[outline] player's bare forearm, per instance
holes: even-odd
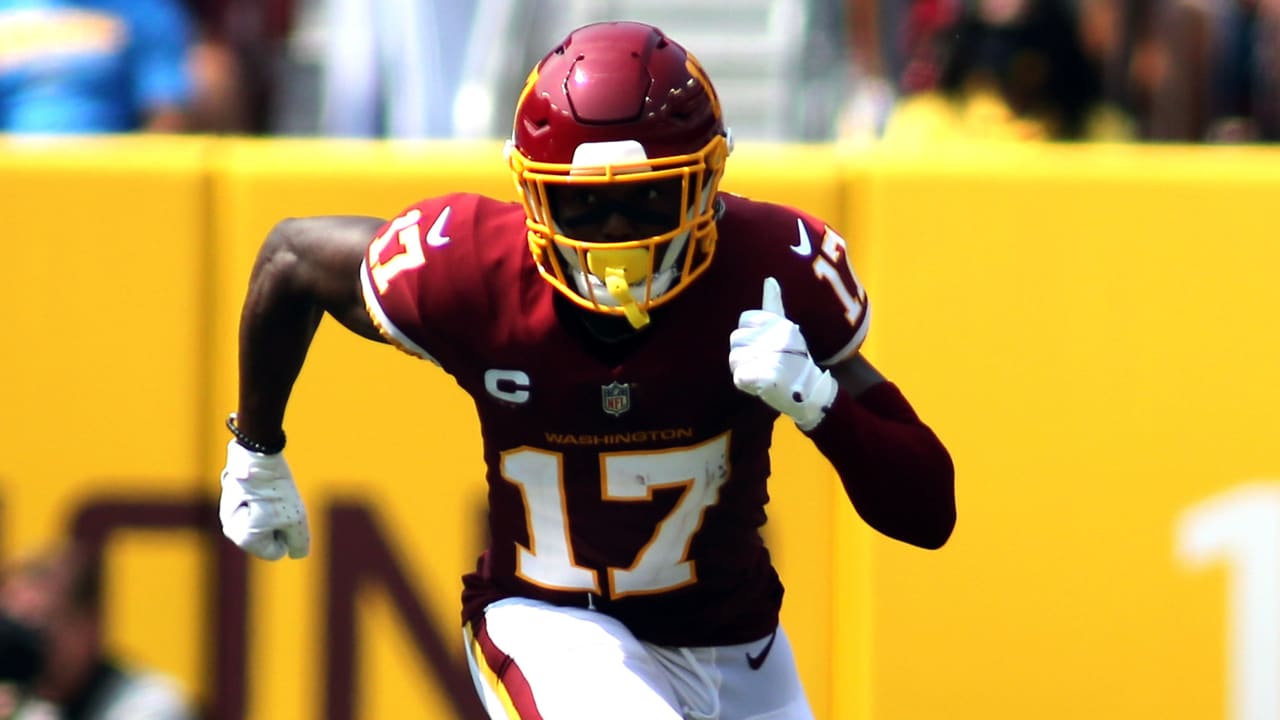
[[[274,227],[265,240],[255,262],[241,316],[239,362],[240,377],[237,425],[248,437],[272,446],[281,439],[284,412],[291,392],[321,319],[327,312],[353,332],[370,339],[382,340],[365,309],[360,289],[360,266],[366,247],[383,221],[376,218],[356,216],[326,216],[283,220]]]

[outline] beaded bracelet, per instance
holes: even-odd
[[[262,454],[273,455],[282,452],[285,447],[286,437],[282,430],[279,443],[275,446],[268,446],[250,439],[236,424],[236,413],[232,412],[227,418],[226,426],[233,435],[237,443],[250,451]]]

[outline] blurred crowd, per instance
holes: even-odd
[[[1166,142],[1270,142],[1280,137],[1280,3],[1273,0],[904,0],[853,2],[861,14],[851,17],[851,45],[855,76],[867,79],[868,86],[853,91],[891,97],[880,130],[891,137],[916,138],[939,134],[1031,136],[1062,140],[1132,140]]]
[[[193,720],[198,714],[176,681],[166,674],[135,666],[114,655],[104,637],[102,618],[104,583],[101,548],[71,541],[40,549],[7,562],[0,569],[0,720]]]
[[[183,132],[223,134],[394,137],[486,137],[504,135],[503,111],[530,64],[564,30],[545,20],[593,4],[577,0],[0,0],[0,130],[10,132]],[[953,136],[1178,142],[1270,142],[1280,135],[1280,0],[773,0],[770,18],[802,16],[797,45],[837,47],[799,71],[810,76],[839,67],[839,83],[822,85],[819,124],[781,133],[781,139],[935,140]],[[595,0],[597,16],[625,16],[641,4]],[[708,0],[707,29],[725,9]],[[696,53],[704,54],[696,39],[681,37]]]

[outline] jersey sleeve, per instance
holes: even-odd
[[[870,309],[867,294],[852,265],[848,243],[836,230],[817,218],[799,211],[786,212],[788,228],[778,227],[783,239],[771,238],[771,251],[766,254],[774,257],[769,272],[776,275],[781,285],[787,317],[798,324],[814,359],[820,366],[829,367],[852,357],[862,345],[869,329]]]
[[[371,318],[385,339],[407,353],[441,365],[440,352],[448,348],[448,339],[452,330],[448,318],[456,314],[460,294],[453,292],[458,272],[466,263],[465,213],[456,195],[422,200],[383,225],[368,246],[361,268],[361,283],[364,302]]]

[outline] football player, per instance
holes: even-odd
[[[868,300],[848,261],[846,241],[823,221],[797,210],[718,192],[732,144],[715,91],[695,57],[651,25],[615,21],[576,29],[536,66],[519,97],[507,157],[520,202],[459,193],[421,200],[391,220],[338,216],[285,220],[270,232],[255,264],[241,318],[239,398],[222,478],[221,520],[225,534],[243,549],[262,558],[303,557],[310,547],[306,513],[283,455],[285,406],[317,325],[326,312],[352,331],[438,364],[474,398],[482,428],[491,544],[464,580],[462,623],[477,693],[493,718],[701,718],[795,720],[812,717],[779,616],[783,589],[762,540],[772,427],[781,413],[795,422],[833,464],[856,511],[878,532],[925,549],[943,546],[955,523],[953,471],[949,453],[897,389],[858,352],[868,329]]]

